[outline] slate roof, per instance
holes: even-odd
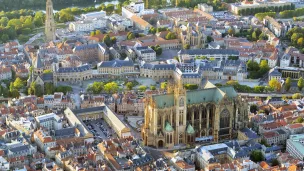
[[[75,134],[75,128],[74,127],[70,127],[68,128],[64,128],[59,130],[55,130],[55,136],[58,137],[64,137],[71,136]]]
[[[73,113],[77,115],[78,114],[86,113],[99,111],[103,111],[105,108],[105,106],[97,106],[99,107],[86,108],[82,109],[72,110]]]
[[[116,67],[131,66],[129,67],[134,66],[134,63],[131,61],[130,60],[128,61],[116,59],[117,60],[107,61],[103,61],[98,64],[98,67]]]
[[[282,75],[278,70],[277,68],[273,68],[269,71],[269,75],[272,76],[282,76]]]
[[[248,138],[253,139],[259,138],[259,136],[253,131],[248,128],[244,128],[241,130],[240,131],[245,134]]]
[[[42,80],[45,81],[53,81],[53,73],[47,73],[42,75]]]
[[[239,55],[239,51],[232,49],[191,49],[185,50],[187,49],[183,49],[179,51],[178,54],[183,55],[183,54],[196,55],[209,55],[222,54],[235,55]]]
[[[77,72],[81,72],[86,71],[91,69],[89,65],[87,64],[84,65],[76,67],[69,67],[63,68],[61,67],[57,69],[57,72],[60,73],[66,73]]]
[[[29,149],[29,145],[23,145],[15,147],[8,149],[14,153],[27,150]]]
[[[189,105],[194,104],[198,104],[204,102],[213,102],[217,103],[221,100],[222,100],[225,95],[229,98],[233,98],[237,96],[237,94],[233,87],[230,87],[226,86],[228,87],[223,87],[219,88],[215,87],[216,88],[210,88],[197,90],[187,91],[186,96],[187,104]],[[155,102],[156,102],[157,108],[162,108],[174,106],[174,94],[162,94],[160,95],[153,95],[152,97]]]
[[[175,69],[175,65],[173,64],[156,64],[146,63],[141,67],[145,69],[156,70],[173,70]]]
[[[42,63],[40,55],[38,53],[36,60],[34,62],[34,68],[42,68],[43,67],[43,63]]]

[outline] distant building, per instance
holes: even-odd
[[[45,128],[49,130],[49,131],[54,130],[58,130],[62,129],[62,122],[61,118],[54,113],[49,113],[51,114],[47,114],[39,116],[35,118],[36,122],[36,127],[41,128]]]
[[[136,54],[140,61],[145,61],[147,62],[152,61],[156,59],[156,52],[151,48],[147,46],[143,47],[135,47],[134,49]]]
[[[213,7],[211,5],[203,4],[198,4],[198,9],[199,9],[204,12],[210,13],[213,12]]]
[[[94,74],[94,77],[111,78],[118,78],[137,77],[135,76],[139,75],[139,70],[136,70],[134,66],[134,63],[130,60],[123,60],[115,59],[117,60],[108,61],[104,61],[98,64],[97,67],[97,72],[99,73]]]
[[[106,16],[106,12],[104,11],[99,11],[97,12],[92,12],[84,14],[81,14],[81,18],[84,20],[100,19],[104,18]]]

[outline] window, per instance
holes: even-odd
[[[179,107],[183,107],[184,105],[184,98],[180,98],[179,105]]]

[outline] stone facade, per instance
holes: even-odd
[[[47,43],[49,41],[54,41],[56,38],[55,34],[56,28],[55,22],[54,20],[53,9],[53,5],[52,0],[47,0],[46,5],[46,13],[45,30],[45,34]]]

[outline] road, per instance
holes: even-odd
[[[31,44],[37,39],[43,35],[43,33],[39,33],[35,35],[26,42],[25,44]]]

